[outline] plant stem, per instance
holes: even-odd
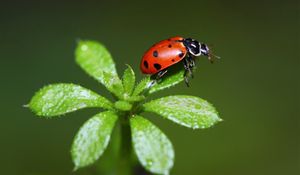
[[[130,129],[129,120],[127,116],[123,116],[121,120],[121,139],[120,156],[119,168],[118,168],[117,172],[120,172],[117,174],[128,175],[132,175],[133,171],[133,168],[131,158],[132,145],[131,144],[131,134]]]

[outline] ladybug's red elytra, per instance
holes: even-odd
[[[155,44],[147,51],[145,53],[140,64],[140,68],[143,73],[152,75],[157,74],[157,79],[161,78],[167,71],[169,67],[182,61],[185,69],[184,78],[188,87],[188,73],[193,77],[192,73],[192,69],[195,65],[194,57],[202,55],[207,56],[212,63],[212,54],[210,54],[209,49],[206,44],[198,42],[197,40],[189,38],[185,38],[177,36],[159,42]]]

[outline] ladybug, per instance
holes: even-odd
[[[193,77],[192,70],[195,66],[195,62],[194,57],[202,55],[207,56],[212,63],[211,53],[210,55],[209,49],[206,44],[200,42],[194,39],[190,38],[185,38],[177,36],[159,42],[155,44],[149,49],[147,50],[142,58],[140,65],[140,68],[143,73],[146,74],[156,75],[157,80],[161,78],[165,74],[166,74],[169,67],[182,61],[185,70],[184,77],[186,85],[189,86],[188,81],[188,73]]]

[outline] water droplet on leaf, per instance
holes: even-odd
[[[88,46],[86,45],[82,45],[81,49],[84,51],[86,51],[88,48]]]
[[[146,162],[147,165],[145,166],[150,167],[153,165],[153,160],[151,159],[147,159]]]

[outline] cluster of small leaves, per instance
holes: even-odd
[[[153,173],[162,174],[168,174],[173,165],[174,159],[174,153],[172,144],[164,133],[157,127],[145,118],[141,116],[141,112],[150,112],[155,113],[180,125],[194,129],[210,127],[221,120],[218,116],[217,112],[211,104],[204,100],[197,97],[181,95],[175,95],[161,98],[150,101],[145,101],[146,97],[153,93],[175,85],[183,81],[183,71],[178,72],[165,78],[160,84],[153,81],[147,76],[138,83],[136,83],[134,71],[128,64],[121,80],[119,77],[115,65],[111,55],[103,45],[97,42],[91,41],[80,41],[76,50],[76,61],[81,68],[88,74],[105,86],[109,91],[117,100],[113,102],[95,92],[75,84],[71,84],[61,83],[49,85],[39,90],[31,100],[28,106],[35,114],[41,117],[53,118],[79,109],[88,108],[101,108],[106,110],[95,115],[85,122],[79,130],[74,139],[71,150],[72,159],[76,169],[88,166],[94,163],[104,152],[109,142],[111,134],[117,121],[122,117],[126,117],[129,121],[131,130],[132,144],[139,161],[144,168]]]

